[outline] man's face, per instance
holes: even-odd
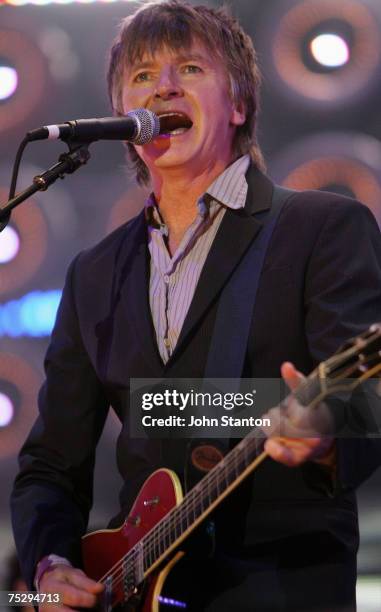
[[[230,99],[228,81],[224,67],[202,44],[195,42],[188,51],[176,51],[166,48],[159,50],[154,57],[149,56],[143,57],[142,61],[125,70],[122,97],[124,114],[136,108],[144,107],[160,115],[175,113],[172,118],[174,131],[161,135],[148,144],[136,147],[137,152],[152,172],[182,167],[188,171],[198,173],[212,167],[220,160],[230,162],[232,154],[232,142],[236,128],[246,120],[243,110],[238,110]]]

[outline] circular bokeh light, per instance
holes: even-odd
[[[12,96],[15,92],[17,88],[18,82],[18,78],[17,71],[13,68],[9,66],[0,66],[0,101],[6,100]]]
[[[266,32],[266,38],[272,40],[271,67],[275,70],[274,82],[285,92],[298,100],[308,101],[321,108],[322,104],[346,104],[355,98],[367,96],[370,89],[378,85],[381,56],[381,32],[372,12],[364,3],[357,0],[341,0],[337,3],[330,0],[302,0],[290,8],[287,3],[279,3],[282,12],[272,16],[272,21]]]
[[[46,57],[33,39],[21,31],[0,28],[0,53],[1,63],[0,68],[4,70],[0,78],[0,103],[0,131],[11,129],[16,126],[20,129],[20,123],[26,120],[29,115],[41,104],[42,99],[46,105],[50,88],[47,82],[49,76]]]
[[[310,44],[311,53],[316,62],[323,66],[331,68],[337,68],[345,65],[349,61],[350,53],[347,42],[340,36],[336,34],[329,34],[327,33],[314,37]]]
[[[307,137],[287,147],[272,163],[272,174],[277,181],[287,187],[302,191],[308,189],[330,191],[355,198],[367,206],[372,211],[381,228],[381,144],[376,138],[353,132],[342,133],[338,132],[327,132]]]
[[[0,264],[8,263],[13,260],[16,256],[19,250],[20,246],[20,241],[18,233],[16,232],[14,228],[8,225],[0,234]]]
[[[1,296],[20,287],[37,272],[45,259],[47,252],[48,244],[48,228],[47,221],[43,212],[36,202],[32,199],[28,199],[28,206],[16,208],[12,213],[12,225],[19,238],[20,247],[12,259],[2,264],[1,273],[0,294]],[[0,201],[6,201],[8,196],[8,191],[0,187]],[[5,229],[0,234],[4,234]]]
[[[13,418],[14,412],[14,408],[11,399],[4,393],[0,392],[0,427],[7,427],[11,422]]]
[[[0,413],[1,417],[0,434],[0,459],[10,456],[16,456],[30,429],[37,415],[37,405],[36,400],[41,381],[41,374],[26,358],[7,352],[0,352]]]

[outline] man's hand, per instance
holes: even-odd
[[[56,566],[42,575],[39,586],[39,592],[44,593],[59,593],[61,597],[61,601],[60,605],[44,604],[38,607],[41,612],[72,612],[73,609],[84,608],[91,608],[95,606],[97,597],[104,589],[104,585],[88,578],[82,570],[71,567],[67,565],[62,564]]]
[[[264,417],[269,418],[271,423],[270,427],[263,428],[268,438],[264,447],[269,456],[279,462],[291,467],[299,466],[306,461],[313,460],[319,463],[327,464],[325,460],[330,455],[333,448],[333,439],[330,434],[333,430],[332,417],[326,404],[322,403],[314,408],[307,408],[303,406],[293,397],[289,396],[283,406],[272,408]],[[292,392],[306,379],[291,363],[285,362],[281,369],[282,377]]]

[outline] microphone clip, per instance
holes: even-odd
[[[68,144],[70,151],[59,156],[59,163],[55,165],[40,175],[34,177],[33,182],[38,188],[39,190],[44,191],[58,178],[63,179],[66,174],[71,174],[77,170],[78,168],[87,163],[90,158],[90,154],[87,144],[82,144],[76,143],[76,146]]]
[[[82,143],[67,143],[69,148],[69,152],[60,155],[58,163],[39,175],[35,176],[31,185],[26,189],[12,198],[2,208],[0,205],[0,233],[6,226],[10,219],[10,214],[13,209],[27,199],[37,191],[46,191],[50,185],[54,183],[59,178],[63,179],[66,174],[71,174],[79,168],[87,163],[90,158],[90,153],[88,149],[89,143]]]

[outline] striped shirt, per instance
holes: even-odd
[[[146,205],[146,216],[148,227],[148,244],[151,257],[149,295],[152,318],[156,334],[158,349],[163,363],[167,363],[176,345],[206,259],[224,215],[226,208],[239,209],[244,207],[248,188],[245,174],[250,163],[250,156],[247,154],[235,161],[212,183],[197,203],[198,213],[196,218],[186,231],[175,253],[171,257],[164,240],[168,233],[168,228],[163,222],[154,194],[149,195]]]

